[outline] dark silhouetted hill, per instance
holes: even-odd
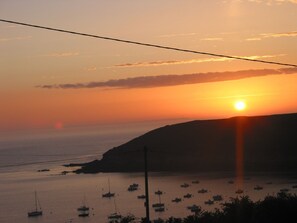
[[[124,144],[109,150],[104,154],[102,159],[81,165],[83,166],[75,172],[80,173],[113,172],[130,172],[143,171],[144,162],[143,159],[143,149],[145,145],[148,149],[148,162],[150,171],[233,171],[235,167],[236,146],[240,127],[242,127],[242,131],[244,152],[244,167],[246,171],[297,171],[297,114],[286,114],[282,115],[261,116],[253,117],[236,117],[227,119],[211,120],[201,120],[165,126],[151,131]]]

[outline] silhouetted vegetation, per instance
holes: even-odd
[[[179,218],[171,217],[168,219],[159,219],[152,221],[155,223],[285,223],[296,222],[297,216],[297,195],[295,194],[280,193],[276,196],[268,196],[263,200],[254,202],[247,196],[240,197],[235,198],[231,198],[230,201],[223,204],[221,209],[215,209],[215,211],[200,211],[196,213],[185,218]],[[133,217],[129,216],[131,217],[124,219],[121,223],[135,222]],[[145,223],[144,217],[141,222]]]

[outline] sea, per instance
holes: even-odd
[[[12,133],[0,134],[0,223],[62,223],[66,222],[81,223],[85,222],[98,223],[108,222],[108,215],[117,212],[123,216],[134,215],[138,220],[145,216],[144,200],[137,197],[144,194],[144,173],[115,173],[75,174],[71,172],[76,168],[62,166],[69,163],[82,163],[101,158],[103,153],[114,147],[122,144],[155,128],[174,123],[174,121],[153,122],[109,125],[75,126],[59,129],[41,129],[28,132],[20,131]],[[187,207],[194,205],[201,206],[202,210],[211,211],[221,208],[223,203],[238,196],[248,196],[255,201],[263,199],[268,195],[275,195],[283,189],[293,194],[297,194],[297,189],[292,187],[297,184],[296,174],[288,173],[246,173],[243,184],[240,186],[244,193],[236,194],[238,188],[234,174],[229,172],[194,173],[180,172],[149,172],[149,194],[151,219],[175,217],[185,217],[193,214]],[[33,217],[28,217],[27,212],[35,209],[35,191],[37,195],[37,200],[43,212],[43,216]],[[89,217],[79,217],[77,208],[84,204],[90,207]],[[157,213],[151,205],[160,202],[165,204],[165,210]],[[222,201],[216,201],[210,205],[205,203],[216,195],[222,195]],[[101,195],[109,191],[116,194],[111,198],[103,198]],[[127,191],[130,184],[139,184],[136,191]],[[181,202],[171,202],[176,198],[181,198]],[[163,191],[162,195],[154,194],[158,190]],[[255,190],[255,186],[262,186],[262,190]],[[204,193],[197,193],[202,189],[208,190]],[[191,198],[183,198],[187,194],[191,194]]]

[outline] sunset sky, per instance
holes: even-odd
[[[228,59],[127,44],[44,30],[0,22],[0,131],[37,128],[62,128],[66,126],[134,122],[168,119],[195,119],[224,118],[239,115],[263,115],[297,112],[297,68]],[[213,53],[286,63],[297,64],[297,0],[153,0],[149,1],[123,0],[119,1],[93,0],[52,0],[48,1],[32,0],[23,1],[11,0],[0,0],[0,18],[4,19],[97,35]],[[246,102],[246,109],[238,112],[234,107],[234,103],[239,100]]]

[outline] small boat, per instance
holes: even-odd
[[[209,191],[205,189],[200,189],[202,190],[198,190],[198,193],[207,193]]]
[[[213,205],[214,203],[214,201],[213,200],[210,200],[203,202],[207,205]]]
[[[77,211],[89,211],[89,207],[82,205],[84,206],[82,206],[78,208],[77,207]]]
[[[34,217],[41,216],[43,213],[41,209],[40,203],[37,197],[37,193],[35,190],[35,210],[28,212],[28,217]]]
[[[165,210],[165,208],[163,207],[159,207],[154,209],[156,213],[157,212],[164,212]]]
[[[135,187],[139,187],[139,184],[134,183],[129,186]]]
[[[163,192],[159,190],[154,193],[157,194],[159,198],[159,202],[157,203],[152,204],[153,209],[154,207],[155,212],[164,212],[165,210],[165,204],[161,202],[161,196],[163,193]]]
[[[264,188],[258,185],[255,187],[254,186],[254,190],[262,190]]]
[[[198,208],[198,206],[194,204],[195,205],[190,206],[187,206],[187,210],[188,208],[189,210]]]
[[[37,172],[47,172],[51,170],[49,169],[41,169],[37,170]]]
[[[109,191],[106,193],[102,194],[102,197],[105,198],[110,198],[115,196],[115,193],[111,193],[110,190],[110,181],[108,177],[108,187]]]
[[[181,198],[176,198],[171,201],[177,203],[180,202],[181,202]]]
[[[268,182],[265,184],[270,185],[272,184],[272,182]]]
[[[30,211],[32,212],[28,212],[28,217],[34,217],[41,216],[42,215],[42,211]]]
[[[110,214],[108,217],[108,219],[120,219],[122,216],[119,214],[115,212],[115,213]]]
[[[154,208],[163,207],[166,205],[163,203],[156,203],[152,204],[153,209]]]
[[[108,192],[104,194],[102,194],[103,199],[104,198],[108,198],[116,196],[115,195],[115,193]]]
[[[162,195],[164,193],[160,190],[154,192],[156,193],[154,194],[158,195]]]
[[[222,201],[223,199],[222,195],[214,195],[213,198],[214,201]]]
[[[163,203],[161,203],[161,196],[159,193],[158,198],[159,196],[159,202],[157,203],[152,204],[152,207],[155,208],[164,208],[165,204]]]
[[[131,192],[134,191],[138,190],[138,188],[133,187],[129,187],[127,190]]]
[[[109,222],[116,223],[116,222],[120,222],[121,218],[122,218],[121,213],[120,215],[117,211],[117,208],[115,199],[114,197],[114,202],[115,212],[111,214],[108,216]]]
[[[280,192],[287,193],[285,192],[289,192],[289,189],[285,188],[281,189],[280,188]]]
[[[144,195],[140,195],[136,197],[139,199],[145,199],[147,197]]]
[[[244,191],[241,189],[239,189],[234,192],[237,194],[242,194]]]
[[[191,198],[193,195],[189,193],[188,193],[182,197],[186,198]]]
[[[78,209],[77,207],[77,211],[89,211],[89,208],[86,204],[86,198],[85,195],[83,200],[82,207],[81,205]]]
[[[181,188],[185,188],[189,187],[189,184],[185,183],[179,186],[183,187]]]
[[[130,191],[134,191],[138,190],[138,187],[139,185],[135,183],[134,183],[130,185],[129,184],[128,191],[132,192]]]
[[[89,212],[87,211],[83,211],[79,213],[78,216],[81,217],[88,217],[89,216]]]
[[[192,212],[196,212],[195,213],[202,210],[201,209],[199,206],[198,206],[194,204],[195,205],[189,206],[186,208]]]
[[[115,212],[115,213],[110,214],[108,217],[109,222],[111,223],[115,223],[120,222],[120,221],[122,217],[121,215]]]
[[[78,213],[79,212],[78,216],[81,217],[88,217],[89,215],[89,208],[86,204],[86,197],[84,196],[83,202],[82,206],[81,206],[78,208],[77,209]]]
[[[233,180],[229,180],[228,183],[229,184],[234,184],[234,181]]]
[[[194,180],[193,182],[192,180],[192,184],[199,184],[201,182],[197,180]]]

